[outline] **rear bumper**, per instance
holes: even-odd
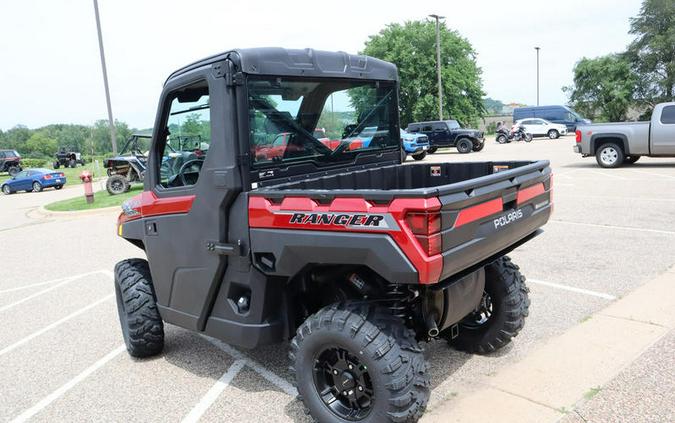
[[[578,144],[575,144],[573,147],[573,151],[576,153],[582,153],[581,148],[582,147]]]
[[[66,183],[66,179],[65,177],[63,178],[59,178],[47,180],[41,180],[40,183],[43,187],[51,187],[65,185]]]

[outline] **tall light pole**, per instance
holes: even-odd
[[[98,6],[98,0],[93,0],[98,36],[100,55],[102,70],[107,106],[108,116],[110,128],[113,155],[117,155],[116,131],[113,116],[111,105],[106,66],[103,43]]]
[[[441,69],[440,37],[440,19],[444,19],[445,17],[434,14],[428,15],[436,20],[436,61],[437,73],[438,93],[439,115],[439,120],[443,120],[442,92]]]
[[[534,47],[536,51],[536,67],[537,65],[536,72],[536,84],[537,102],[537,106],[541,105],[540,104],[540,86],[539,65],[539,59],[540,47],[536,46],[538,47]]]

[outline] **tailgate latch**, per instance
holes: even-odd
[[[220,243],[212,241],[207,241],[206,247],[209,252],[213,252],[217,254],[224,255],[241,255],[241,242],[239,239],[236,244],[230,244]]]

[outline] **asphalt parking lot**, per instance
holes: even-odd
[[[0,379],[3,383],[0,399],[0,420],[7,421],[122,421],[307,421],[302,405],[295,398],[287,369],[286,346],[273,346],[253,351],[242,351],[182,329],[167,325],[165,354],[149,360],[132,360],[124,351],[114,299],[111,270],[116,262],[127,257],[142,257],[142,252],[115,236],[115,212],[64,216],[42,215],[37,209],[40,205],[82,193],[78,187],[57,192],[0,196],[0,244],[2,248],[0,282],[0,321],[5,329],[0,332]],[[503,366],[519,360],[548,338],[562,333],[675,264],[675,220],[675,159],[642,159],[633,166],[616,169],[600,169],[593,158],[584,159],[572,152],[573,136],[556,140],[536,139],[531,143],[496,144],[491,138],[482,152],[462,156],[453,150],[428,156],[426,161],[468,161],[550,159],[554,170],[554,214],[543,235],[510,254],[529,280],[532,304],[525,328],[512,345],[492,356],[473,356],[451,350],[442,341],[427,345],[434,387],[429,409],[461,396]]]

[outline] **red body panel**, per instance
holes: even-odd
[[[150,191],[145,191],[127,200],[126,203],[131,210],[135,210],[137,214],[131,215],[125,211],[118,217],[118,224],[139,218],[175,214],[183,214],[189,212],[195,199],[195,195],[182,196],[161,198],[156,196],[154,192]]]
[[[280,204],[275,204],[267,198],[252,196],[249,200],[249,227],[255,228],[336,231],[348,232],[385,233],[391,237],[418,271],[420,284],[429,284],[438,282],[442,271],[442,256],[439,254],[429,257],[415,239],[415,235],[410,230],[405,221],[406,214],[410,211],[440,211],[441,204],[437,198],[423,199],[425,198],[396,199],[386,205],[375,205],[362,198],[336,198],[330,204],[322,205],[309,198],[301,197],[286,197]],[[332,222],[328,224],[304,223],[292,223],[294,212],[335,213],[362,213],[366,216],[373,215],[387,215],[392,217],[397,226],[384,229],[365,226],[361,227],[347,226],[343,224],[336,224]]]

